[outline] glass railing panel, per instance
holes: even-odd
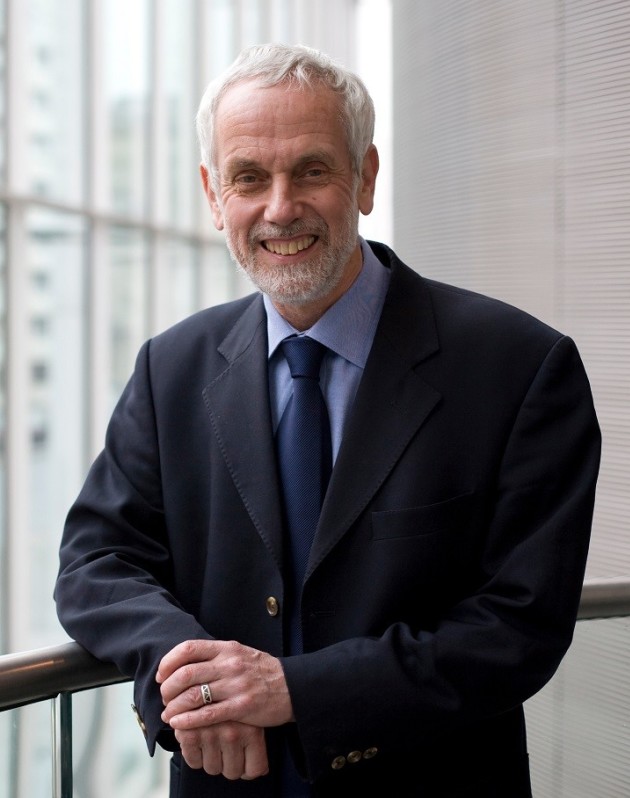
[[[168,798],[168,768],[170,755],[159,749],[153,758],[149,756],[143,735],[131,710],[133,696],[131,683],[123,684],[77,693],[73,697],[73,777],[76,795],[97,798]]]
[[[534,796],[554,798],[628,798],[630,789],[630,617],[580,621],[577,626],[573,644],[556,674],[549,684],[526,705]]]
[[[47,798],[52,795],[52,758],[53,748],[51,730],[51,709],[49,700],[0,713],[0,744],[2,763],[0,767],[0,798],[21,798],[28,796]]]
[[[12,737],[14,733],[15,721],[15,711],[7,711],[0,713],[0,798],[11,798],[10,789],[12,778],[12,768],[11,763]]]
[[[144,739],[131,709],[132,687],[129,682],[116,685],[88,690],[0,712],[0,798],[69,798],[68,785],[74,785],[72,795],[76,798],[168,798],[169,755],[160,749],[150,758]],[[70,778],[62,783],[64,747],[69,731],[72,760]],[[63,728],[63,720],[71,719],[71,729]]]

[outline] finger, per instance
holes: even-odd
[[[205,742],[202,749],[203,768],[206,773],[214,776],[222,774],[224,771],[223,757],[221,748],[217,744]]]
[[[176,716],[184,713],[196,710],[201,710],[221,700],[221,684],[218,680],[207,685],[211,700],[209,701],[205,700],[202,690],[202,685],[196,684],[189,688],[178,694],[167,702],[161,717],[165,722],[170,723],[171,719]]]
[[[237,722],[240,718],[238,707],[233,701],[224,701],[219,703],[170,716],[167,706],[161,716],[162,720],[170,725],[173,730],[190,731],[204,729],[228,722]]]
[[[167,704],[161,715],[161,719],[170,725],[173,729],[190,730],[206,728],[229,722],[243,722],[248,713],[248,703],[239,695],[224,698],[217,688],[215,694],[215,682],[212,686],[213,700],[211,704],[200,706],[198,701],[196,708],[176,712],[178,699],[174,699]],[[267,724],[254,722],[251,726],[263,726]]]
[[[196,708],[204,704],[213,703],[207,701],[203,702],[202,685],[210,686],[212,700],[218,700],[219,691],[225,693],[225,685],[218,689],[220,673],[218,663],[216,659],[212,661],[206,661],[184,665],[167,678],[160,686],[160,692],[165,706],[176,699],[180,699],[179,706],[185,710]]]
[[[213,659],[217,652],[215,645],[216,641],[208,640],[190,640],[180,643],[164,655],[159,664],[156,676],[156,682],[162,683],[178,670],[187,665]]]
[[[263,734],[255,738],[252,736],[251,740],[244,750],[245,760],[244,772],[241,778],[245,780],[251,780],[267,774],[269,769],[266,746]]]
[[[181,753],[182,757],[188,766],[193,769],[200,769],[204,767],[202,752],[202,749],[195,747],[181,746]]]
[[[200,741],[194,736],[187,732],[175,732],[175,736],[180,746],[182,757],[188,766],[194,769],[200,769],[204,766],[203,755]]]
[[[198,707],[201,703],[201,684],[210,683],[212,676],[208,673],[204,663],[184,665],[178,669],[160,685],[160,691],[165,707],[172,701],[181,696],[183,705],[188,709]]]
[[[245,771],[245,755],[242,741],[243,727],[235,724],[225,724],[221,729],[221,743],[222,775],[229,780],[233,780],[240,779]],[[205,748],[204,751],[204,769],[206,769],[205,756]]]

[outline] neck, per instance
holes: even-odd
[[[341,279],[337,286],[325,296],[315,300],[311,300],[300,303],[284,303],[272,300],[274,306],[280,315],[296,329],[301,332],[313,326],[324,314],[352,285],[360,273],[363,264],[360,244],[349,260]]]

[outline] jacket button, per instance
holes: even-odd
[[[271,596],[266,599],[266,608],[268,613],[271,617],[275,617],[279,611],[279,606],[278,602],[276,598]]]
[[[145,724],[136,705],[132,704],[131,706],[134,713],[139,726],[146,739],[147,735],[147,729]]]
[[[370,747],[363,752],[363,758],[368,759],[373,758],[378,752],[378,751],[377,747]]]
[[[343,756],[337,756],[332,760],[331,766],[333,770],[340,770],[345,766],[346,762],[346,758]]]
[[[363,756],[361,752],[356,750],[351,752],[347,756],[347,762],[353,764],[359,762]]]

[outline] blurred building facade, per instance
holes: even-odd
[[[617,0],[487,0],[475,3],[450,0],[397,0],[393,1],[393,242],[398,252],[423,274],[501,298],[539,317],[576,339],[589,374],[603,433],[603,457],[587,577],[628,577],[630,573],[630,403],[630,56],[630,3]],[[560,672],[528,708],[535,795],[545,798],[621,798],[630,794],[630,636],[628,618],[579,623],[574,645]]]

